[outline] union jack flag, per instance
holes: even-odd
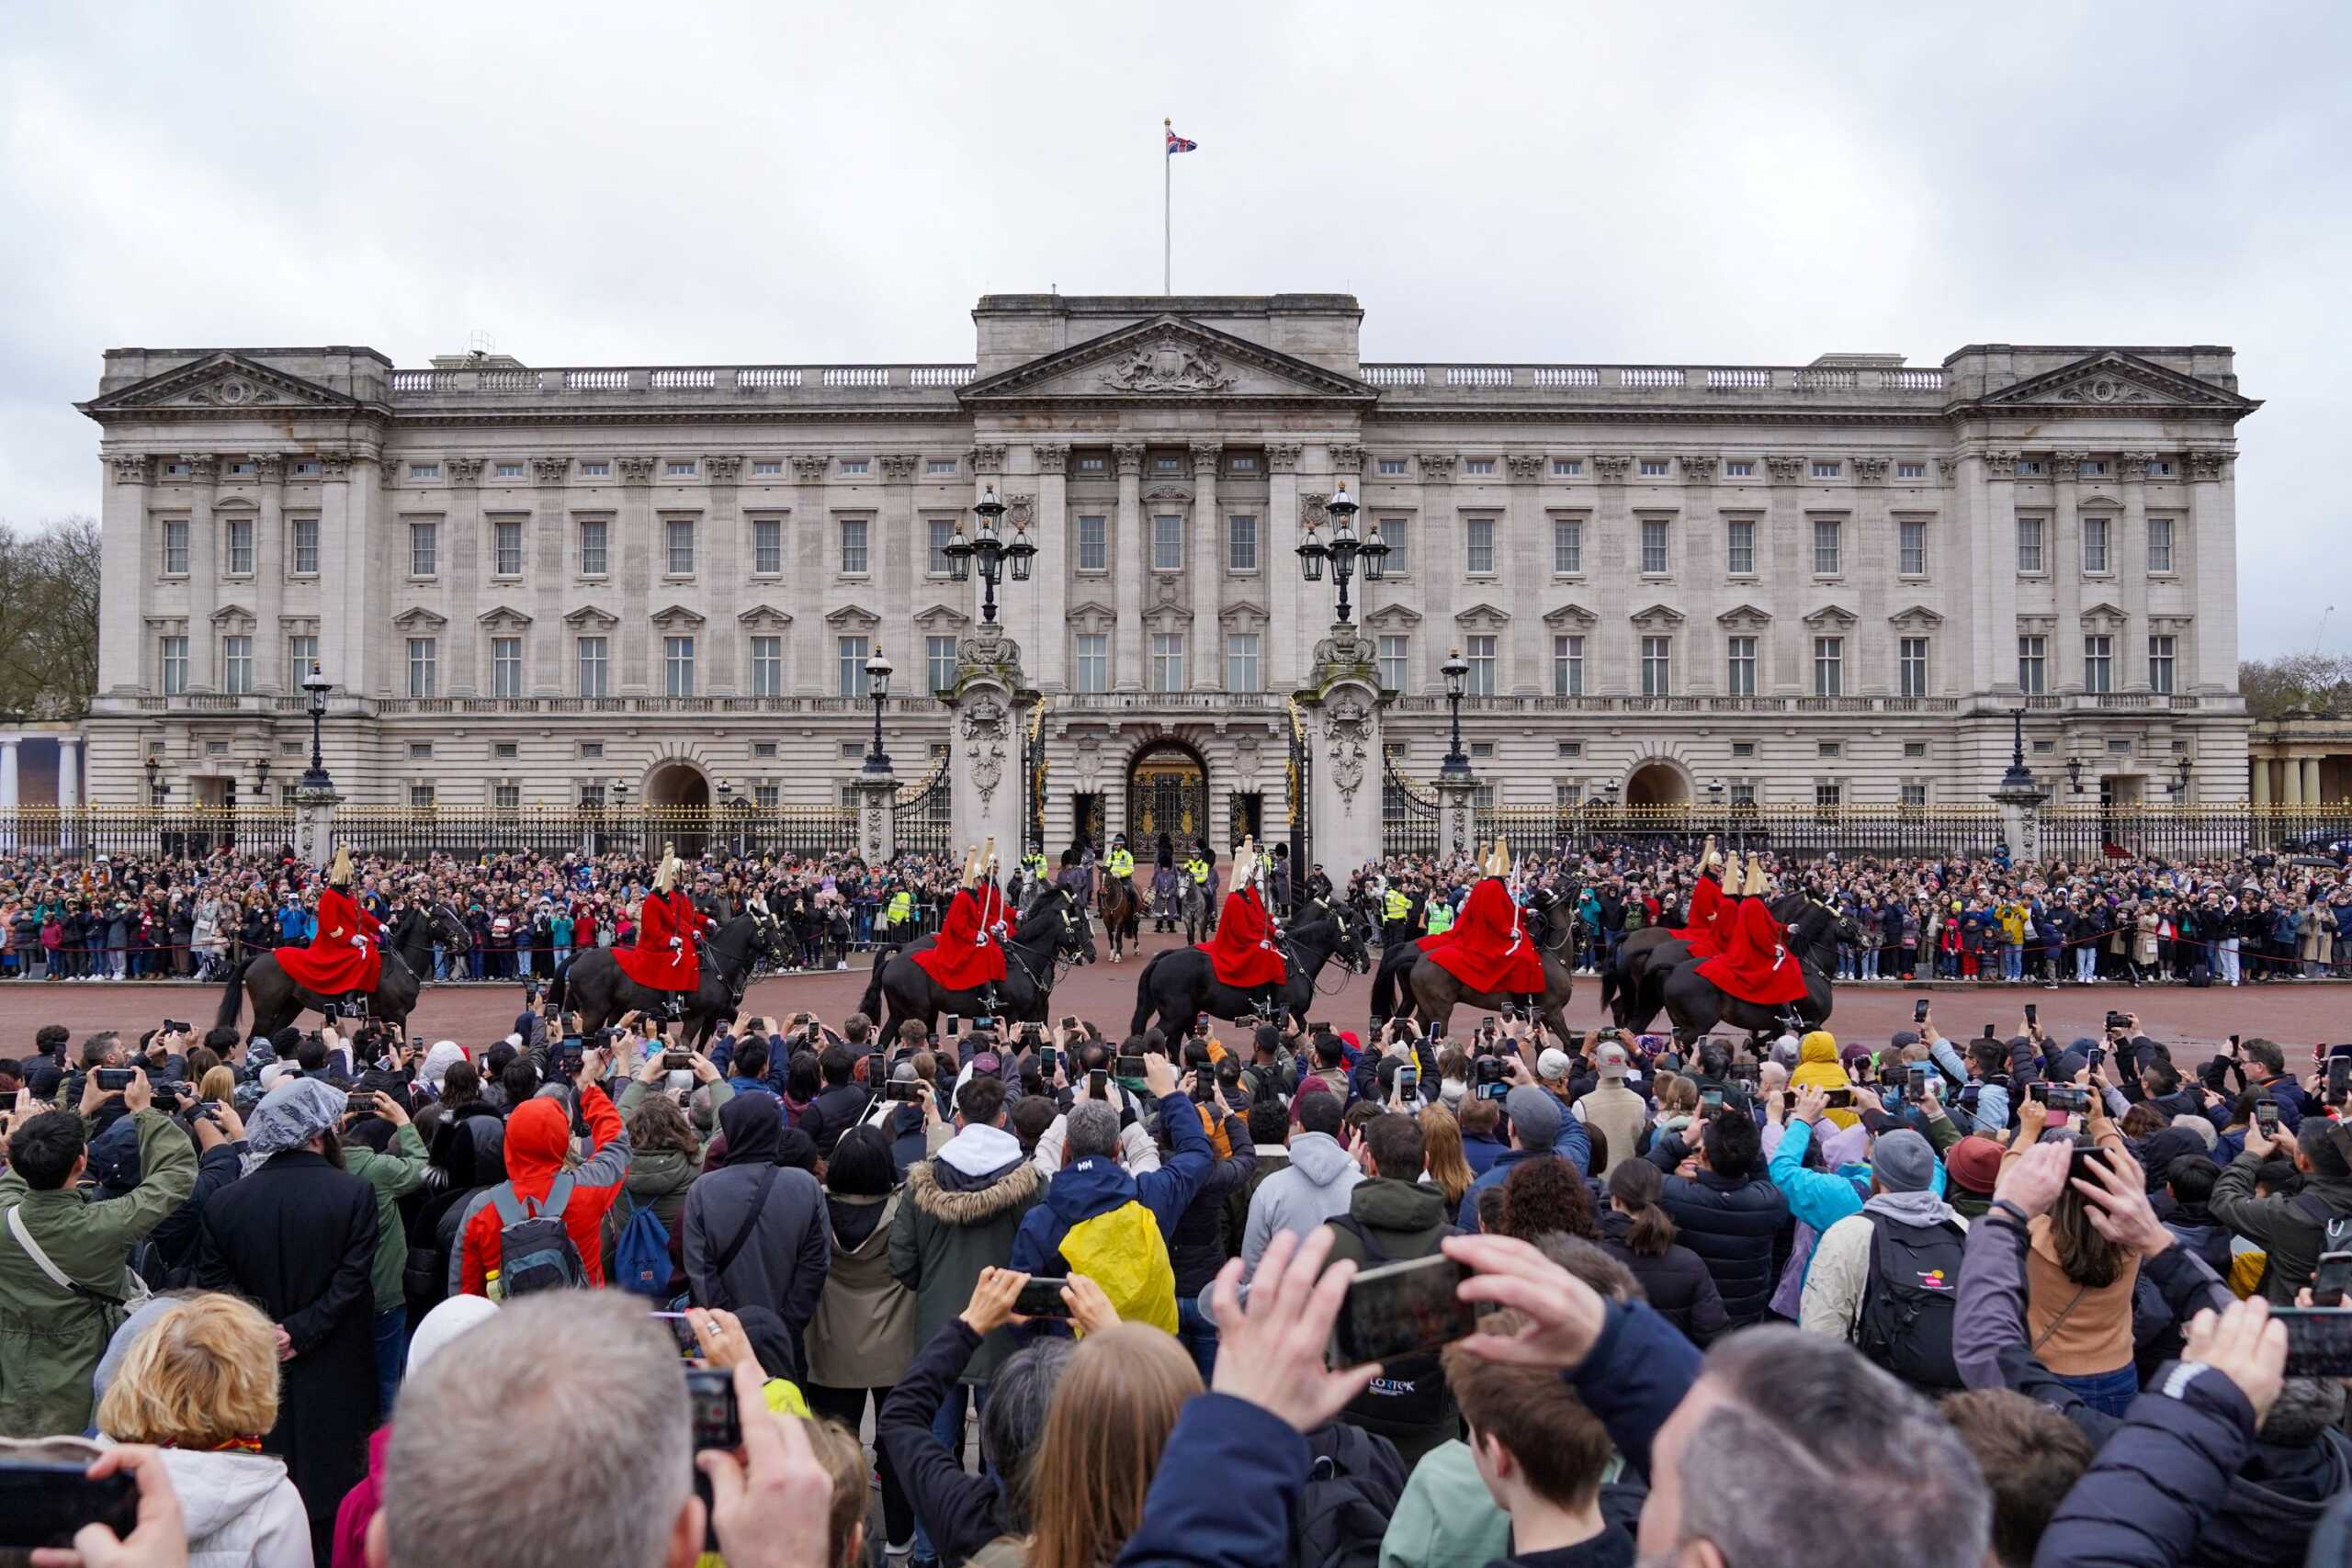
[[[1169,129],[1166,132],[1166,154],[1170,155],[1197,150],[1198,145],[1196,141],[1181,137]]]

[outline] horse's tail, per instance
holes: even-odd
[[[1152,976],[1160,962],[1177,949],[1164,949],[1148,961],[1137,980],[1137,1002],[1131,1026],[1130,1034],[1140,1035],[1146,1030],[1158,1009],[1151,993]]]
[[[1394,970],[1386,962],[1374,963],[1371,997],[1371,1017],[1377,1021],[1394,1017],[1397,986]],[[1382,954],[1385,961],[1385,949]]]
[[[568,956],[563,962],[556,966],[548,986],[548,1001],[560,1010],[565,1005],[568,988],[568,972],[573,959]]]
[[[883,1021],[883,977],[886,963],[898,953],[899,947],[879,947],[875,950],[868,985],[861,999],[859,1010],[878,1028]]]
[[[216,1011],[216,1027],[232,1028],[237,1024],[243,1004],[243,987],[246,972],[254,959],[249,956],[237,960],[226,977],[222,998]]]
[[[1610,1010],[1614,1017],[1613,1000],[1619,989],[1620,978],[1614,963],[1609,962],[1605,959],[1599,966],[1601,1005],[1604,1010]]]

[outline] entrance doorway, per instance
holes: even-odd
[[[1210,837],[1206,768],[1202,759],[1190,746],[1177,740],[1159,740],[1139,750],[1130,766],[1127,791],[1127,817],[1131,848],[1141,860],[1156,851],[1159,836],[1166,835],[1181,862],[1194,840]]]
[[[710,788],[707,778],[690,763],[673,762],[658,767],[646,782],[645,799],[650,832],[646,853],[658,859],[662,842],[670,842],[683,860],[696,860],[705,853],[710,806]]]
[[[1080,841],[1092,847],[1098,854],[1107,852],[1107,837],[1105,829],[1105,802],[1102,794],[1080,792],[1071,795],[1073,848]]]
[[[1268,847],[1262,822],[1262,795],[1254,792],[1237,792],[1228,796],[1228,836],[1237,845],[1245,836],[1256,840],[1261,849]]]
[[[1629,778],[1625,791],[1625,806],[1630,808],[1662,808],[1687,807],[1690,803],[1690,784],[1678,768],[1665,762],[1650,762],[1637,769]]]

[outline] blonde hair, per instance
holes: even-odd
[[[827,1419],[807,1419],[805,1423],[814,1456],[826,1470],[833,1488],[829,1521],[830,1562],[837,1568],[848,1568],[863,1555],[863,1541],[858,1533],[867,1512],[869,1472],[859,1439],[836,1422]]]
[[[1072,1352],[1054,1395],[1030,1473],[1034,1528],[1026,1568],[1091,1568],[1114,1561],[1142,1518],[1144,1503],[1170,1434],[1185,1402],[1204,1391],[1195,1365],[1173,1337],[1145,1324],[1125,1323],[1084,1338]]]
[[[204,1074],[198,1086],[198,1100],[218,1102],[232,1100],[235,1089],[235,1076],[233,1070],[225,1065],[216,1065]]]
[[[1455,1116],[1442,1105],[1432,1105],[1424,1109],[1418,1120],[1424,1138],[1424,1164],[1429,1179],[1443,1193],[1449,1205],[1457,1205],[1475,1179],[1464,1152],[1461,1125]]]
[[[274,1326],[261,1310],[235,1296],[208,1292],[167,1308],[131,1343],[96,1410],[96,1427],[115,1441],[206,1450],[231,1438],[263,1434],[274,1427],[278,1413],[279,1372]]]

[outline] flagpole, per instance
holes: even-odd
[[[1170,220],[1172,207],[1172,158],[1164,141],[1163,145],[1163,297],[1171,293],[1172,260],[1172,244]],[[1163,121],[1166,134],[1172,135],[1172,118]]]

